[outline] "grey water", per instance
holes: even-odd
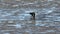
[[[60,34],[60,0],[0,0],[0,34]],[[35,12],[36,16],[35,14],[35,21],[33,20],[31,20],[31,15],[29,13],[31,12]],[[31,24],[34,22],[36,24]]]

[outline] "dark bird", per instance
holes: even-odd
[[[35,12],[31,12],[30,15],[32,16],[32,20],[35,20]]]

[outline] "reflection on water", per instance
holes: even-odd
[[[59,24],[60,20],[60,2],[59,4],[60,1],[58,0],[0,0],[0,33],[3,34],[60,34],[60,22]],[[35,17],[36,20],[31,20],[31,15],[29,13],[31,12],[35,12],[36,16],[35,14],[36,19]]]

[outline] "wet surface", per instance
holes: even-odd
[[[0,0],[0,34],[60,34],[60,0]],[[36,20],[31,20],[31,15],[29,13],[31,12],[35,12],[36,13],[35,17],[36,15]]]

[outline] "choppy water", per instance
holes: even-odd
[[[0,34],[60,34],[60,0],[8,0],[10,1],[6,0],[0,0]],[[36,20],[35,21],[31,20],[31,15],[29,13],[31,12],[35,12],[36,14]],[[33,23],[34,21],[35,25],[31,23]]]

